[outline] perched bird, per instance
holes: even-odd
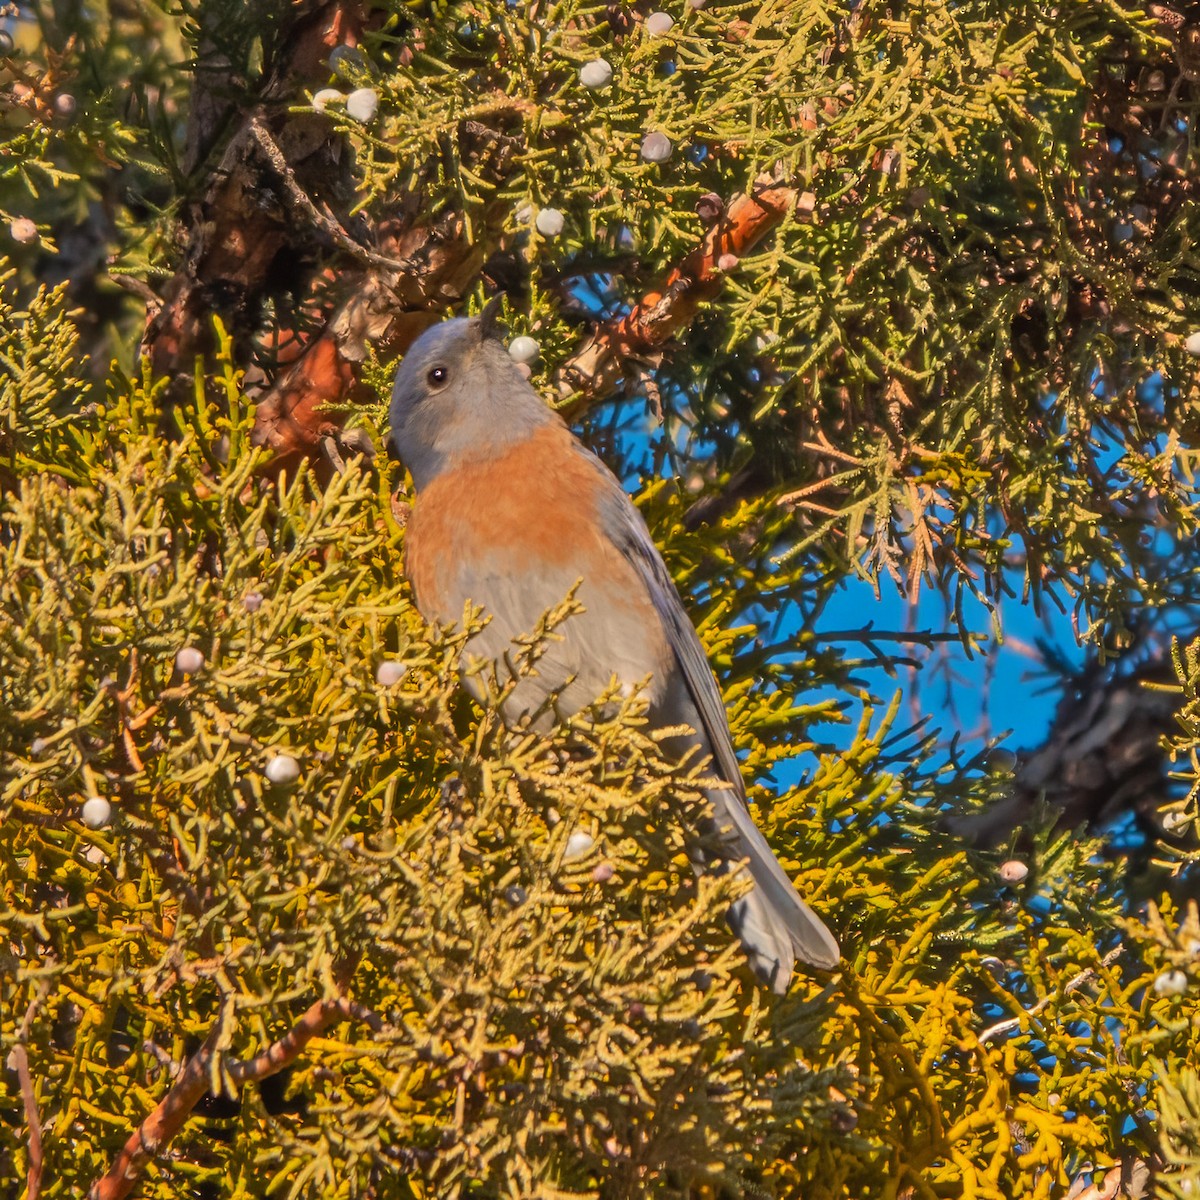
[[[645,680],[650,720],[655,727],[689,726],[696,733],[672,748],[698,746],[727,784],[708,791],[730,863],[745,859],[754,888],[731,906],[728,917],[757,974],[779,994],[787,991],[795,959],[830,970],[840,961],[837,942],[797,893],[750,815],[721,695],[702,646],[642,518],[613,474],[580,443],[526,381],[500,341],[494,301],[475,319],[452,319],[428,329],[411,347],[397,372],[390,410],[390,448],[411,474],[417,492],[407,531],[407,571],[420,612],[431,622],[457,622],[469,600],[491,618],[468,644],[468,652],[503,667],[514,638],[531,633],[548,610],[562,603],[578,582],[576,597],[583,609],[561,623],[533,674],[521,680],[505,703],[505,720],[546,709],[550,696],[561,716],[592,703],[615,679],[631,691]]]

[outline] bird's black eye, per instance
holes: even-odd
[[[430,387],[439,388],[445,384],[448,378],[448,369],[444,366],[438,365],[431,368],[427,371],[426,378],[427,383]]]

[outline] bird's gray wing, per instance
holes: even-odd
[[[643,519],[626,494],[614,481],[607,491],[604,518],[608,534],[634,568],[647,590],[662,622],[674,654],[679,675],[698,720],[696,729],[722,778],[746,807],[744,786],[734,749],[723,699],[700,639]],[[667,714],[683,720],[685,714]]]
[[[667,713],[668,717],[694,726],[702,747],[709,752],[722,779],[730,786],[709,791],[717,824],[729,833],[735,853],[746,857],[755,888],[731,907],[729,920],[746,949],[755,971],[779,993],[787,991],[795,955],[811,965],[832,970],[841,958],[837,942],[797,892],[750,814],[722,696],[698,635],[642,517],[618,483],[601,467],[612,486],[607,489],[604,516],[608,533],[645,585],[665,628],[690,705],[689,711]]]

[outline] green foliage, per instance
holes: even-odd
[[[268,475],[238,354],[221,328],[189,394],[163,414],[164,382],[135,362],[145,318],[102,273],[155,283],[194,250],[171,239],[175,216],[200,208],[238,112],[303,108],[324,75],[285,87],[289,5],[34,5],[44,48],[22,35],[35,86],[78,97],[74,121],[9,103],[16,67],[0,74],[0,213],[36,221],[37,242],[8,242],[0,323],[0,1060],[23,1046],[45,1149],[42,1198],[77,1196],[101,1175],[203,1045],[213,1096],[146,1171],[142,1196],[542,1196],[1063,1197],[1086,1169],[1150,1160],[1168,1194],[1189,1195],[1196,1175],[1196,914],[1168,896],[1142,920],[1123,913],[1121,875],[1100,839],[1031,828],[998,855],[970,853],[941,821],[994,802],[1009,782],[969,747],[948,754],[868,693],[864,667],[896,663],[868,639],[822,637],[819,622],[850,571],[940,589],[969,641],[962,600],[1012,585],[1076,601],[1081,632],[1108,636],[1188,595],[1196,572],[1195,371],[1181,344],[1194,323],[1196,211],[1168,193],[1147,213],[1158,176],[1108,138],[1102,84],[1168,53],[1143,6],[1087,2],[832,6],[810,0],[680,6],[669,34],[651,37],[634,9],[590,4],[380,3],[362,49],[329,67],[328,82],[379,91],[379,119],[364,124],[329,106],[366,219],[460,217],[471,256],[517,275],[511,323],[543,348],[534,381],[548,396],[580,341],[578,292],[587,285],[614,311],[651,293],[705,233],[694,202],[782,178],[813,195],[737,265],[677,344],[645,363],[653,455],[711,500],[754,463],[763,491],[698,528],[675,481],[643,485],[639,499],[718,672],[758,818],[791,875],[841,939],[844,968],[772,999],[751,983],[722,915],[738,883],[693,876],[684,843],[703,811],[697,770],[664,760],[635,699],[583,713],[552,739],[505,727],[462,695],[456,663],[467,631],[426,628],[402,579],[403,513],[384,467],[355,461],[328,480]],[[0,1191],[15,1191],[31,1166],[30,1115],[16,1067],[0,1074]],[[280,1104],[249,1069],[344,991],[353,1003],[294,1054]],[[617,404],[587,417],[584,430],[633,479],[643,441]],[[1200,675],[1196,646],[1181,650],[1180,774],[1195,778]],[[199,160],[186,163],[189,81],[220,75]],[[284,284],[237,313],[239,338],[271,328],[272,312],[306,303]],[[588,91],[577,68],[600,54],[615,68],[610,89]],[[637,148],[651,130],[675,143],[669,163],[644,163]],[[1187,178],[1196,150],[1186,138],[1157,171]],[[536,232],[543,207],[564,212],[560,238]],[[567,604],[524,647],[529,669]],[[298,764],[295,781],[270,782],[281,754]],[[111,806],[108,820],[82,820],[93,799]]]
[[[727,467],[753,456],[794,514],[792,537],[821,572],[846,568],[995,601],[1018,563],[1034,599],[1076,604],[1081,629],[1093,638],[1122,638],[1140,606],[1178,600],[1193,578],[1195,374],[1184,346],[1199,282],[1195,204],[1186,202],[1196,159],[1182,93],[1152,94],[1171,46],[1146,6],[1076,0],[1058,5],[997,3],[832,7],[820,0],[681,5],[667,34],[652,36],[634,11],[576,0],[526,5],[391,2],[380,6],[364,43],[307,86],[370,87],[380,95],[379,117],[364,125],[333,101],[324,112],[347,137],[358,203],[376,220],[411,211],[459,214],[476,249],[517,263],[530,289],[515,331],[538,333],[546,384],[578,348],[572,287],[600,275],[610,309],[652,293],[705,232],[693,206],[705,192],[729,198],[769,175],[811,192],[811,204],[725,273],[723,289],[657,371],[674,453]],[[75,210],[95,198],[113,213],[112,224],[90,222],[87,239],[122,272],[153,279],[173,257],[164,220],[205,187],[180,159],[185,120],[211,127],[199,148],[217,158],[230,111],[277,99],[288,28],[274,6],[211,1],[170,11],[38,8],[42,35],[57,54],[77,35],[59,91],[79,92],[72,121],[8,122],[6,171],[68,171]],[[62,201],[0,182],[0,208],[48,223],[63,216]],[[190,115],[175,60],[189,58],[200,82],[220,80]],[[1142,532],[1157,520],[1177,533],[1181,555],[1149,554]],[[670,136],[675,152],[665,165],[641,160],[641,138],[653,130]],[[614,67],[609,87],[585,88],[578,68],[599,55]],[[539,234],[535,217],[546,206],[565,214],[561,236]],[[128,80],[130,103],[89,81]],[[1146,377],[1162,373],[1162,396],[1146,399]],[[127,338],[103,353],[128,356]]]
[[[57,447],[51,439],[80,407],[86,386],[80,377],[81,365],[77,353],[75,326],[65,310],[63,293],[37,293],[26,311],[17,311],[4,289],[12,275],[0,279],[0,473],[10,488],[19,475],[34,471],[51,461]],[[56,469],[68,470],[66,463],[56,465]]]
[[[410,192],[463,212],[476,241],[519,256],[532,272],[529,322],[541,337],[547,378],[575,352],[576,334],[562,319],[564,284],[596,270],[613,272],[609,305],[636,302],[693,248],[705,229],[692,208],[704,192],[731,197],[767,173],[812,190],[813,219],[787,218],[774,238],[731,268],[721,295],[663,367],[669,408],[707,458],[714,439],[723,464],[753,452],[795,499],[803,546],[815,557],[920,586],[923,580],[996,599],[1015,554],[1026,564],[1026,587],[1075,600],[1085,632],[1120,635],[1130,610],[1178,595],[1194,569],[1146,554],[1140,534],[1158,515],[1187,539],[1198,529],[1190,451],[1166,436],[1196,405],[1194,372],[1182,347],[1199,278],[1194,211],[1169,201],[1145,216],[1171,166],[1140,172],[1133,150],[1111,152],[1101,104],[1087,108],[1092,81],[1163,45],[1141,5],[969,3],[838,10],[815,0],[683,6],[668,34],[654,37],[623,12],[571,1],[545,5],[395,4],[396,21],[370,57],[341,64],[335,82],[378,89],[382,116],[371,128],[339,118],[356,149],[363,201],[382,211]],[[1141,402],[1134,361],[1166,375],[1165,405]],[[464,119],[496,129],[473,157],[448,135]],[[638,147],[648,131],[665,132],[675,149],[668,165],[643,162]],[[593,91],[579,82],[579,66],[600,55],[613,65],[613,84]],[[1140,153],[1195,162],[1193,146],[1176,151],[1163,131],[1161,147],[1146,136]],[[561,236],[540,235],[534,222],[544,206],[566,215]],[[396,35],[413,51],[398,70],[392,63]]]
[[[406,1163],[440,1191],[474,1178],[509,1196],[657,1178],[742,1177],[762,1158],[803,1150],[830,1106],[819,1076],[761,1030],[772,1018],[745,979],[721,915],[738,883],[691,877],[682,830],[699,824],[702,797],[689,770],[664,764],[634,710],[581,718],[559,743],[505,730],[493,716],[465,723],[453,670],[464,636],[430,641],[394,575],[396,539],[377,480],[353,470],[318,492],[307,479],[261,488],[233,375],[220,379],[230,416],[200,401],[171,442],[156,435],[152,387],[114,379],[108,404],[67,424],[38,407],[18,411],[19,485],[5,502],[0,628],[3,939],[16,972],[5,981],[3,1044],[27,1040],[47,1131],[102,1123],[82,1154],[70,1136],[48,1136],[49,1195],[70,1195],[103,1169],[163,1077],[163,1060],[184,1056],[215,1020],[222,1032],[211,1085],[234,1091],[233,1056],[249,1057],[349,975],[356,1000],[378,1014],[382,1029],[344,1027],[292,1080],[308,1097],[309,1119],[289,1127],[246,1103],[239,1127],[221,1149],[200,1124],[179,1141],[182,1161],[163,1166],[151,1194],[174,1195],[185,1180],[240,1178],[233,1195],[282,1179],[294,1195],[359,1194]],[[271,786],[264,768],[283,752],[301,764],[293,786]],[[108,799],[115,815],[99,830],[80,823],[88,797]],[[399,686],[374,682],[381,660],[405,664]],[[204,669],[185,673],[175,662],[184,647],[203,652]],[[595,848],[568,855],[568,836],[589,830]],[[44,328],[26,321],[26,342]]]
[[[1165,1195],[1184,1198],[1195,1194],[1200,1184],[1200,1079],[1193,1069],[1180,1074],[1177,1084],[1164,1080],[1158,1091],[1163,1131],[1163,1152],[1168,1162],[1181,1169],[1179,1175],[1171,1180]]]
[[[826,984],[801,978],[789,999],[773,1002],[751,982],[720,916],[736,882],[693,878],[681,831],[700,819],[695,771],[664,762],[634,703],[582,715],[550,742],[464,706],[454,667],[464,634],[430,633],[415,614],[396,571],[399,542],[383,480],[354,467],[319,490],[308,479],[263,483],[236,377],[228,368],[179,413],[177,437],[158,436],[153,382],[111,378],[107,402],[64,422],[43,404],[12,413],[15,481],[0,515],[0,931],[6,951],[0,1050],[26,1045],[46,1139],[46,1197],[75,1195],[100,1173],[170,1082],[169,1069],[217,1030],[211,1090],[241,1095],[236,1117],[188,1123],[141,1193],[167,1197],[209,1181],[221,1195],[542,1195],[684,1194],[698,1186],[821,1197],[881,1194],[880,1179],[927,1194],[1053,1196],[1084,1159],[1126,1154],[1131,1099],[1188,1051],[1192,999],[1154,998],[1154,974],[1177,960],[1184,935],[1131,925],[1125,958],[1097,967],[1119,928],[1112,869],[1099,866],[1091,843],[1043,837],[1029,878],[1013,890],[928,820],[932,803],[979,804],[981,781],[922,769],[919,744],[892,734],[895,712],[865,717],[848,750],[820,756],[818,769],[762,814],[781,858],[842,936],[848,964]],[[343,985],[372,1019],[339,1022],[308,1046],[287,1081],[295,1109],[272,1113],[237,1071]],[[784,677],[729,689],[732,714],[757,776],[791,748],[804,714]],[[73,359],[60,298],[42,296],[17,328],[22,361],[67,374]],[[28,1161],[16,1080],[3,1077],[5,1173],[15,1179]],[[726,630],[728,582],[706,627],[711,653],[737,673],[746,633]],[[698,584],[704,534],[671,537],[667,508],[650,505],[682,577]],[[978,1012],[985,1001],[1018,1018],[1013,1032],[981,1042]],[[284,752],[300,766],[294,783],[272,785],[265,768]],[[80,820],[87,797],[107,798],[114,815],[98,829]],[[707,569],[709,582],[748,570],[728,556]],[[184,647],[203,652],[203,669],[184,673],[175,658]],[[375,682],[382,661],[404,664],[399,684]],[[581,831],[594,841],[581,855],[567,840]]]

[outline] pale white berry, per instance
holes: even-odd
[[[564,228],[565,220],[563,213],[559,210],[553,207],[540,209],[535,220],[535,225],[539,233],[546,237],[552,238],[558,236]]]
[[[646,32],[652,36],[661,36],[669,33],[675,23],[673,18],[667,13],[663,11],[657,11],[650,14],[645,21]]]
[[[564,852],[564,861],[568,861],[582,857],[588,853],[595,844],[595,839],[586,832],[578,830],[569,835]]]
[[[1016,884],[1025,880],[1029,873],[1029,868],[1023,861],[1012,859],[1001,864],[997,871],[999,877],[1005,884]]]
[[[607,87],[611,82],[613,75],[613,68],[604,58],[597,58],[586,63],[580,70],[579,74],[580,82],[586,87],[593,90]]]
[[[112,815],[112,806],[108,800],[101,797],[94,796],[88,798],[81,807],[81,819],[86,826],[91,829],[99,829],[105,827],[110,823]]]
[[[23,244],[30,244],[38,240],[39,235],[36,224],[32,219],[25,217],[16,217],[9,223],[9,232],[14,241]]]
[[[362,123],[370,122],[377,114],[379,103],[378,92],[372,88],[360,88],[351,92],[346,98],[346,113],[353,119]]]
[[[254,591],[249,591],[243,596],[242,603],[244,610],[249,613],[255,613],[261,608],[264,597],[260,592]]]
[[[198,648],[188,646],[181,649],[177,652],[175,659],[176,669],[183,674],[194,674],[202,670],[205,665],[205,656]]]
[[[376,682],[382,687],[391,687],[401,682],[407,676],[407,668],[404,663],[394,660],[385,660],[378,665],[376,672]]]
[[[531,363],[537,359],[540,353],[540,346],[537,340],[531,337],[523,335],[513,339],[508,346],[508,353],[515,362],[522,363]]]
[[[335,88],[323,88],[318,92],[313,92],[312,105],[318,112],[324,112],[327,107],[332,104],[339,104],[347,98]]]
[[[300,771],[299,764],[295,758],[287,754],[277,754],[268,761],[265,770],[265,775],[270,782],[277,785],[282,785],[292,783],[298,778]]]
[[[1200,358],[1200,329],[1188,335],[1184,343],[1185,348],[1188,353]]]
[[[672,145],[670,140],[665,134],[655,131],[646,135],[641,144],[640,155],[643,160],[653,163],[665,162],[670,158],[672,151]]]
[[[1191,818],[1187,812],[1173,811],[1164,814],[1162,818],[1162,823],[1164,830],[1170,832],[1178,829],[1188,823]]]
[[[1176,969],[1163,971],[1155,980],[1154,989],[1157,994],[1165,996],[1180,996],[1187,990],[1188,984],[1187,976],[1183,971]]]

